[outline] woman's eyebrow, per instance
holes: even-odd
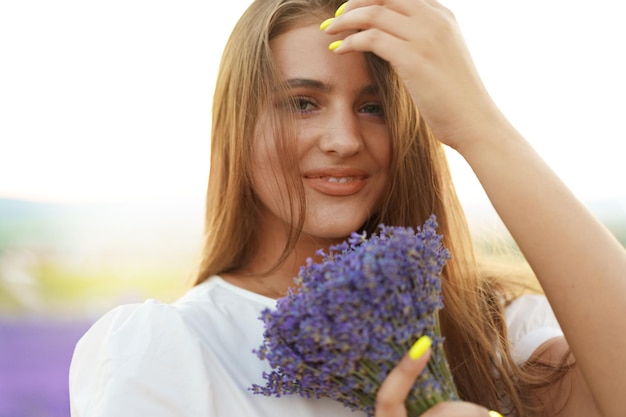
[[[291,88],[307,88],[317,90],[323,92],[329,93],[333,89],[331,85],[318,80],[303,78],[294,78],[286,80],[287,86]]]
[[[289,88],[306,88],[315,90],[326,93],[329,93],[333,91],[333,87],[332,84],[325,83],[319,80],[304,78],[293,78],[285,81],[285,82]],[[377,88],[373,85],[365,85],[359,92],[359,94],[364,95],[377,95]]]

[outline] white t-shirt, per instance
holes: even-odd
[[[277,398],[252,394],[248,389],[253,383],[264,385],[261,372],[270,370],[268,363],[259,359],[251,351],[261,345],[263,334],[263,323],[259,318],[261,310],[275,307],[275,300],[234,286],[216,276],[195,287],[174,304],[167,304],[152,300],[139,304],[123,305],[109,312],[94,324],[77,344],[69,373],[71,412],[72,417],[222,417],[229,416],[262,417],[311,417],[315,416],[360,417],[364,413],[355,413],[337,402],[327,399],[316,400],[302,398],[296,395]],[[545,298],[540,296],[522,296],[507,308],[507,321],[515,358],[522,363],[540,345],[550,338],[563,335]]]

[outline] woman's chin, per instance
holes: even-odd
[[[333,218],[320,219],[314,222],[312,221],[306,220],[304,225],[303,232],[312,238],[322,240],[333,243],[340,243],[348,237],[354,232],[359,230],[366,221],[366,218],[361,219],[357,216],[348,216],[343,218],[338,216]]]

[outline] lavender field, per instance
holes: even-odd
[[[57,320],[51,321],[41,318],[8,320],[0,319],[0,417],[69,417],[68,368],[75,343],[88,327],[89,323],[82,321],[65,321]]]
[[[192,265],[199,237],[199,217],[193,209],[183,205],[164,205],[144,206],[112,205],[107,206],[51,204],[0,199],[0,417],[69,417],[68,370],[75,343],[93,322],[108,310],[118,305],[153,298],[169,301],[183,288]]]

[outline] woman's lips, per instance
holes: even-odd
[[[304,182],[313,189],[323,194],[333,196],[348,196],[359,192],[366,184],[368,176],[365,171],[357,169],[336,169],[324,169],[308,171],[303,176]]]

